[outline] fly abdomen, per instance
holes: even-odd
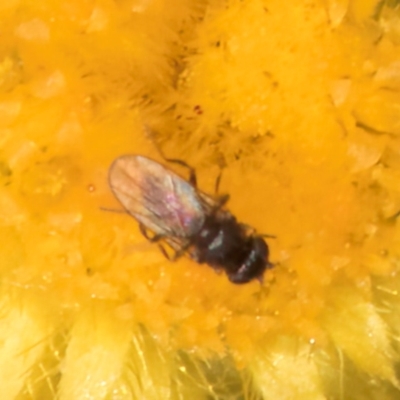
[[[258,279],[261,281],[264,273],[266,269],[270,268],[274,265],[267,261],[269,254],[269,249],[267,244],[261,236],[253,236],[251,239],[251,243],[249,247],[250,251],[248,252],[246,257],[243,261],[240,267],[235,271],[231,273],[227,272],[229,278],[231,282],[236,283],[246,283],[254,279]]]

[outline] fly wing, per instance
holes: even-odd
[[[157,162],[139,155],[126,155],[115,160],[109,171],[109,183],[113,193],[130,215],[156,234],[187,238],[197,233],[202,227],[205,216],[204,202],[198,192],[192,185],[176,174]]]

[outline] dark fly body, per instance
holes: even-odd
[[[109,172],[109,183],[112,191],[127,212],[137,220],[141,231],[148,240],[155,242],[165,243],[175,251],[171,256],[161,244],[160,248],[169,260],[175,260],[185,254],[199,263],[205,263],[217,270],[223,270],[234,284],[246,283],[255,279],[261,280],[266,269],[274,266],[268,261],[269,250],[264,238],[246,225],[239,223],[233,215],[224,208],[229,196],[211,196],[197,189],[195,171],[180,160],[170,160],[189,168],[191,172],[189,182],[163,165],[143,156],[137,155],[125,155],[116,159],[111,166]],[[149,230],[154,234],[149,237]]]

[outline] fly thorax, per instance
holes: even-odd
[[[224,214],[222,219],[219,216],[211,215],[205,221],[201,230],[195,238],[194,244],[198,251],[199,259],[210,264],[215,266],[224,264],[229,269],[234,268],[244,262],[249,251],[249,244],[243,234],[243,231],[233,217],[229,218]],[[233,262],[234,266],[230,266]]]

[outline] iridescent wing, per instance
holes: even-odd
[[[189,238],[198,232],[203,225],[205,216],[209,211],[212,200],[205,201],[205,195],[199,192],[188,182],[164,166],[148,158],[138,155],[124,155],[114,161],[109,170],[109,181],[110,187],[116,197],[129,214],[154,233],[168,237]]]

